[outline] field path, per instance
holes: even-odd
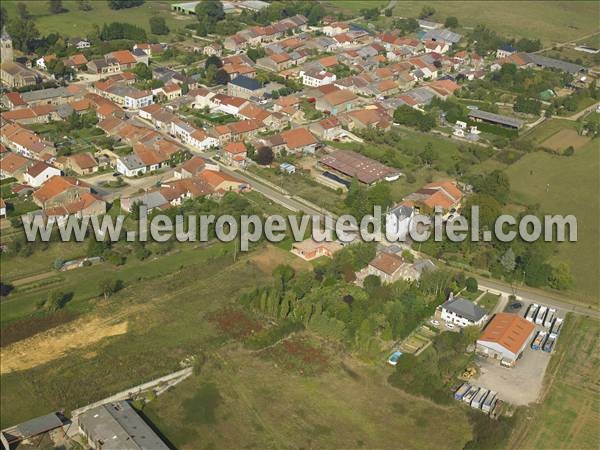
[[[11,284],[16,287],[31,283],[37,281],[50,277],[58,273],[55,271],[49,271],[21,278],[14,280]]]

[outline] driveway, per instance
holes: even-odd
[[[524,351],[522,357],[513,368],[506,368],[501,366],[495,361],[484,358],[478,358],[477,362],[480,367],[480,376],[473,380],[473,384],[498,392],[498,398],[515,405],[527,405],[537,401],[543,386],[544,375],[552,354],[540,350],[534,351],[528,345]]]

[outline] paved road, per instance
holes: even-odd
[[[576,121],[581,117],[589,112],[593,111],[600,105],[600,101],[586,108],[581,111],[570,116],[560,116],[556,115],[552,117],[554,118],[563,119],[574,121]]]
[[[585,315],[600,319],[600,310],[596,308],[570,303],[568,299],[563,299],[554,294],[545,292],[535,289],[520,286],[516,288],[516,295],[522,298],[536,303],[558,308],[581,315]],[[476,277],[479,283],[480,289],[488,289],[499,292],[506,295],[513,295],[513,288],[508,284],[500,281],[487,279],[487,278]]]

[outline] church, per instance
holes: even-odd
[[[1,53],[0,64],[0,80],[3,85],[9,88],[17,88],[25,86],[37,84],[38,80],[36,73],[31,70],[26,68],[24,65],[14,61],[13,44],[12,39],[4,27],[0,36]]]

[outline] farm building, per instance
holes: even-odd
[[[400,176],[400,172],[379,162],[358,153],[351,151],[337,150],[327,155],[320,159],[319,163],[322,167],[340,174],[348,178],[356,177],[361,182],[368,185],[371,185],[384,179],[392,181],[396,179]]]
[[[513,365],[520,356],[531,337],[535,329],[534,325],[516,314],[498,313],[494,317],[488,324],[477,341],[476,349],[478,353],[491,358],[503,361],[506,364]]]
[[[523,126],[524,122],[518,119],[488,112],[476,109],[478,110],[469,110],[469,116],[470,118],[480,122],[484,122],[488,123],[518,130]]]

